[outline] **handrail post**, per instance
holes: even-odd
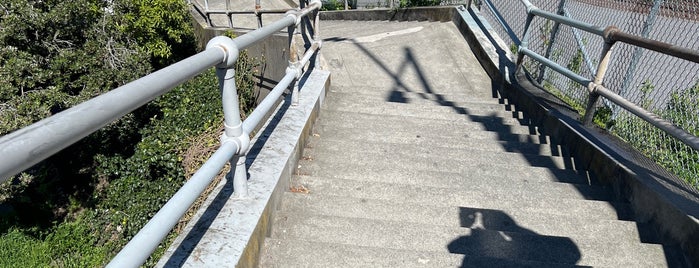
[[[588,127],[592,125],[593,120],[596,108],[596,103],[598,102],[600,95],[596,91],[596,87],[603,84],[606,73],[611,59],[612,51],[613,46],[615,42],[610,40],[605,40],[604,46],[600,56],[600,62],[593,82],[588,86],[589,94],[588,98],[588,102],[583,120],[583,124]],[[616,30],[616,27],[608,27],[605,31],[606,34],[607,31]]]
[[[299,85],[299,80],[301,72],[299,64],[298,54],[297,37],[300,34],[299,29],[299,25],[298,23],[292,26],[289,26],[288,30],[289,36],[289,65],[286,72],[295,72],[295,77],[292,83],[292,105],[297,105],[299,101],[298,97]],[[297,22],[301,22],[298,19]]]
[[[527,11],[528,15],[525,24],[523,37],[519,46],[518,52],[518,56],[516,62],[515,73],[519,71],[522,67],[524,56],[523,49],[527,49],[528,47],[530,36],[530,29],[531,23],[534,17],[534,15],[530,13],[530,8],[528,7]]]
[[[261,0],[255,0],[255,12],[254,10],[256,17],[257,15],[258,28],[262,28],[263,27],[262,22],[262,14],[260,13],[261,7]]]
[[[319,32],[320,28],[320,11],[319,9],[314,12],[314,13],[313,42],[317,44],[317,48],[314,56],[313,67],[314,68],[322,69],[322,67],[320,63],[320,53],[322,45],[322,41],[320,38]]]
[[[221,46],[227,54],[226,59],[220,64],[216,66],[216,73],[218,77],[224,115],[224,132],[221,138],[221,143],[234,142],[237,146],[238,150],[230,160],[230,170],[225,178],[233,180],[234,191],[233,198],[242,198],[247,197],[247,175],[245,165],[246,154],[249,147],[250,141],[249,134],[244,131],[239,108],[239,102],[235,80],[235,66],[239,53],[237,46],[229,37],[220,36],[213,39],[207,44],[207,48],[211,46]]]

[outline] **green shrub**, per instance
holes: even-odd
[[[143,226],[186,180],[183,159],[188,147],[205,131],[218,131],[222,116],[218,83],[214,71],[210,70],[78,142],[23,173],[12,178],[0,186],[0,266],[40,267],[51,266],[94,267],[104,265]],[[31,1],[9,0],[0,5],[0,80],[0,136],[101,94],[193,53],[195,44],[185,2],[177,0],[129,0]],[[236,78],[242,99],[240,108],[246,113],[254,104],[253,77],[258,61],[250,58],[242,50]],[[163,249],[156,251],[156,260]],[[152,258],[146,265],[154,264]]]
[[[611,132],[622,138],[648,157],[697,188],[699,188],[699,152],[634,115],[627,113],[621,113],[614,121],[600,122],[605,125],[612,125]],[[670,100],[663,109],[657,109],[653,111],[661,117],[670,121],[694,136],[699,136],[699,116],[697,112],[699,108],[699,81],[692,87],[672,93]],[[646,109],[651,109],[652,101],[648,96],[656,87],[649,81],[645,81],[639,89],[642,95],[639,105]]]

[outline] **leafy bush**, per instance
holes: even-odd
[[[89,267],[102,266],[143,226],[186,180],[183,162],[189,146],[205,131],[218,132],[222,116],[217,78],[211,70],[174,89],[167,94],[98,131],[0,186],[0,267],[68,266]],[[186,4],[178,0],[129,0],[31,1],[10,0],[0,3],[0,78],[5,82],[0,84],[0,136],[101,94],[193,53],[195,45]],[[252,81],[257,61],[247,57],[243,51],[239,60],[237,76],[243,112],[248,111],[255,102]],[[153,265],[155,257],[146,265]]]

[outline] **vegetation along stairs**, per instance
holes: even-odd
[[[323,21],[324,59],[332,74],[333,82],[301,161],[274,219],[271,234],[265,241],[260,261],[261,267],[394,267],[495,266],[566,267],[570,266],[651,267],[680,265],[675,248],[662,245],[651,227],[636,222],[629,204],[613,198],[610,188],[596,183],[595,174],[576,168],[576,160],[567,154],[566,144],[555,144],[512,103],[498,94],[497,86],[484,71],[452,22],[404,21]]]

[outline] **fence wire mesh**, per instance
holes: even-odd
[[[699,136],[699,64],[618,42],[614,45],[612,59],[605,77],[604,85],[611,90],[682,128],[695,136]],[[699,0],[533,0],[533,4],[541,9],[604,28],[613,25],[625,32],[695,50],[699,49]],[[607,101],[603,100],[596,114],[595,122],[631,144],[640,151],[695,187],[699,188],[699,152],[630,113]],[[594,79],[604,42],[599,36],[542,18],[536,17],[531,23],[529,49],[587,78]],[[514,52],[523,34],[527,14],[524,6],[520,1],[506,0],[478,0],[474,2],[479,8],[481,13],[494,27],[500,36]],[[543,87],[582,113],[589,97],[586,88],[526,57],[523,66]]]

